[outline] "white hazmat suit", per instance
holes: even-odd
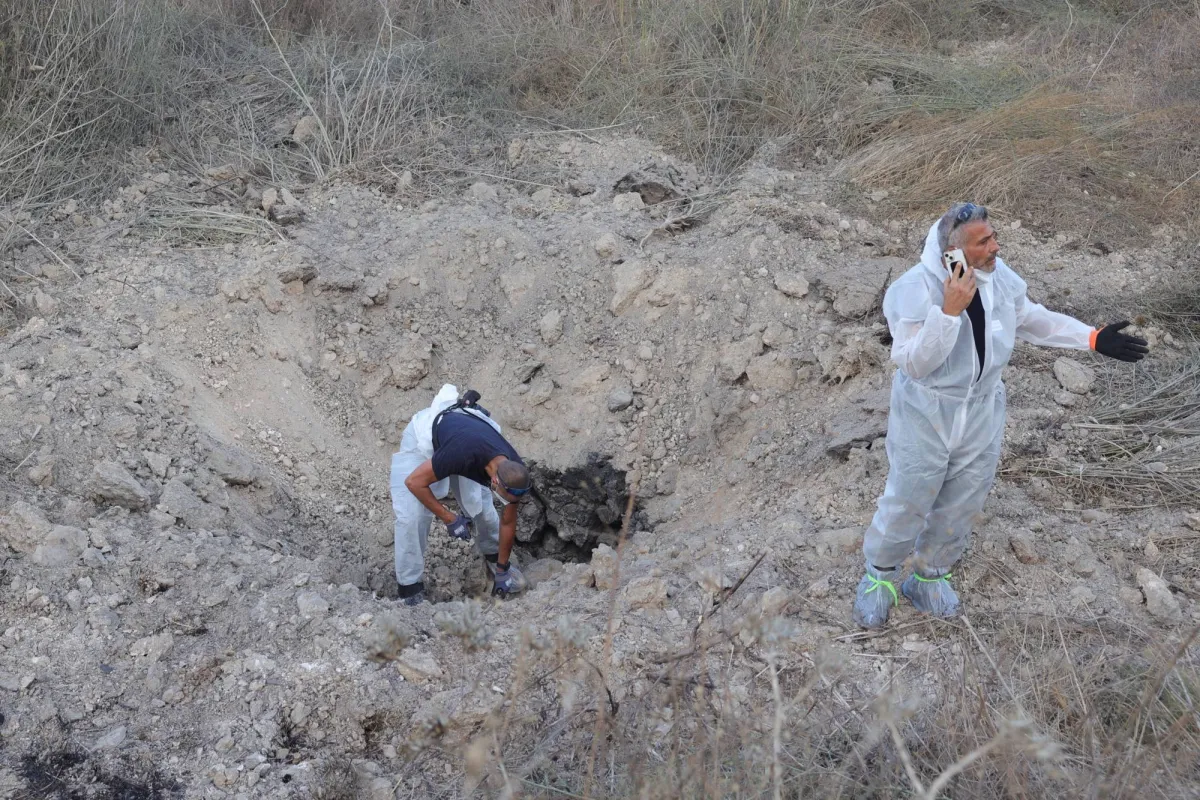
[[[396,577],[399,584],[410,585],[422,580],[427,539],[433,515],[405,485],[405,481],[414,470],[433,456],[433,422],[438,413],[454,404],[458,398],[457,387],[445,383],[430,406],[414,414],[403,433],[400,448],[391,458],[390,487],[395,520],[394,540]],[[495,555],[499,548],[499,517],[493,504],[490,489],[464,477],[448,476],[429,486],[433,494],[439,501],[452,491],[464,514],[472,518],[472,529],[478,549],[483,555]],[[500,426],[486,414],[463,408],[461,413],[469,413],[489,423],[497,432],[501,432]]]
[[[942,311],[946,270],[942,263],[936,223],[928,233],[920,263],[907,271],[888,288],[882,305],[893,340],[891,356],[899,368],[894,375],[886,443],[889,468],[885,491],[863,541],[868,570],[855,605],[861,624],[863,591],[881,577],[891,579],[908,556],[915,553],[915,569],[922,582],[945,575],[966,549],[973,518],[979,514],[994,480],[1004,430],[1006,397],[1001,375],[1017,338],[1043,346],[1089,350],[1093,328],[1071,317],[1050,311],[1026,298],[1027,283],[997,257],[993,273],[974,271],[983,309],[986,338],[984,361],[981,367],[967,311],[951,318]],[[876,596],[891,602],[895,596],[890,585]]]

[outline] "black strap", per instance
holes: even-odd
[[[438,413],[435,417],[432,427],[432,443],[435,451],[439,448],[438,427],[444,415],[450,412],[467,408],[474,409],[478,408],[486,415],[487,411],[477,406],[477,401],[482,398],[479,393],[473,390],[468,390],[457,402]]]

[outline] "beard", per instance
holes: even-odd
[[[976,270],[987,273],[993,272],[995,268],[997,256],[991,256],[980,263],[971,266]]]

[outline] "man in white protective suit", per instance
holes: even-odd
[[[524,578],[511,558],[518,517],[518,504],[527,497],[532,487],[529,471],[487,410],[478,404],[481,395],[469,390],[459,399],[455,385],[443,385],[430,407],[416,413],[405,428],[399,451],[392,456],[390,486],[395,522],[395,568],[401,602],[413,606],[425,601],[424,566],[427,538],[434,515],[444,522],[450,536],[467,541],[473,537],[493,582],[493,593],[505,598],[524,589]],[[452,492],[461,512],[453,514],[440,501]],[[497,514],[492,497],[503,505],[502,515]]]
[[[920,262],[889,286],[882,305],[893,340],[891,356],[899,368],[894,375],[886,443],[889,468],[886,487],[864,539],[866,573],[859,584],[853,609],[856,622],[867,629],[882,626],[902,593],[920,611],[942,617],[957,614],[960,600],[949,582],[952,567],[965,551],[972,524],[994,482],[1004,428],[1006,397],[1001,375],[1018,338],[1043,346],[1094,351],[1124,361],[1139,361],[1148,351],[1146,341],[1121,332],[1130,323],[1120,322],[1097,329],[1028,300],[1026,283],[997,256],[1000,248],[985,208],[967,202],[954,205],[929,231]],[[897,591],[895,582],[910,555],[913,571]]]

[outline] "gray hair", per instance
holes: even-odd
[[[958,245],[956,232],[966,224],[979,221],[988,221],[988,211],[986,207],[966,202],[961,202],[953,205],[940,219],[937,228],[939,250],[944,253],[953,245]]]

